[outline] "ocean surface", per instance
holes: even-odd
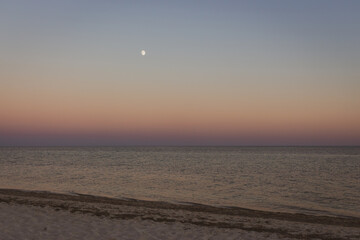
[[[360,217],[360,147],[0,147],[0,188],[6,188],[47,191],[65,193],[80,193],[121,198],[132,198],[146,200],[156,200],[172,202],[188,202],[219,206],[234,206],[254,209],[285,212],[295,212],[315,215],[348,216]]]

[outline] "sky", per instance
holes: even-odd
[[[360,145],[360,1],[305,0],[301,1],[144,1],[2,0],[0,4],[0,146],[97,145],[270,145]],[[141,56],[141,50],[145,50],[147,55]]]

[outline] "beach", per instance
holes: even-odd
[[[120,199],[80,194],[63,194],[41,191],[27,191],[11,189],[0,189],[0,239],[4,240],[19,239],[360,239],[360,219],[353,217],[312,216],[303,214],[269,212],[235,207],[231,208],[217,207],[192,203],[176,203],[130,199]]]

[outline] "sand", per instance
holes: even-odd
[[[360,239],[360,218],[345,218],[310,216],[299,214],[265,212],[239,208],[219,208],[189,203],[185,204],[178,204],[130,199],[117,199],[77,194],[60,194],[45,192],[29,192],[16,190],[0,189],[0,240],[23,239],[157,239]]]
[[[4,240],[19,239],[109,239],[189,239],[266,239],[270,237],[277,240],[276,234],[268,234],[231,229],[223,229],[207,227],[202,227],[190,224],[176,223],[163,223],[146,220],[114,220],[102,217],[90,216],[82,214],[73,214],[66,211],[55,211],[49,208],[33,207],[1,203],[0,206],[0,224],[1,228],[0,239]]]

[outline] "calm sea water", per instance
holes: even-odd
[[[182,202],[192,202],[224,206],[236,206],[256,209],[324,215],[360,216],[360,147],[322,147],[318,148],[306,147],[82,147],[50,147],[1,147],[0,152],[0,187],[33,190],[44,190],[58,192],[73,192],[107,196]]]

